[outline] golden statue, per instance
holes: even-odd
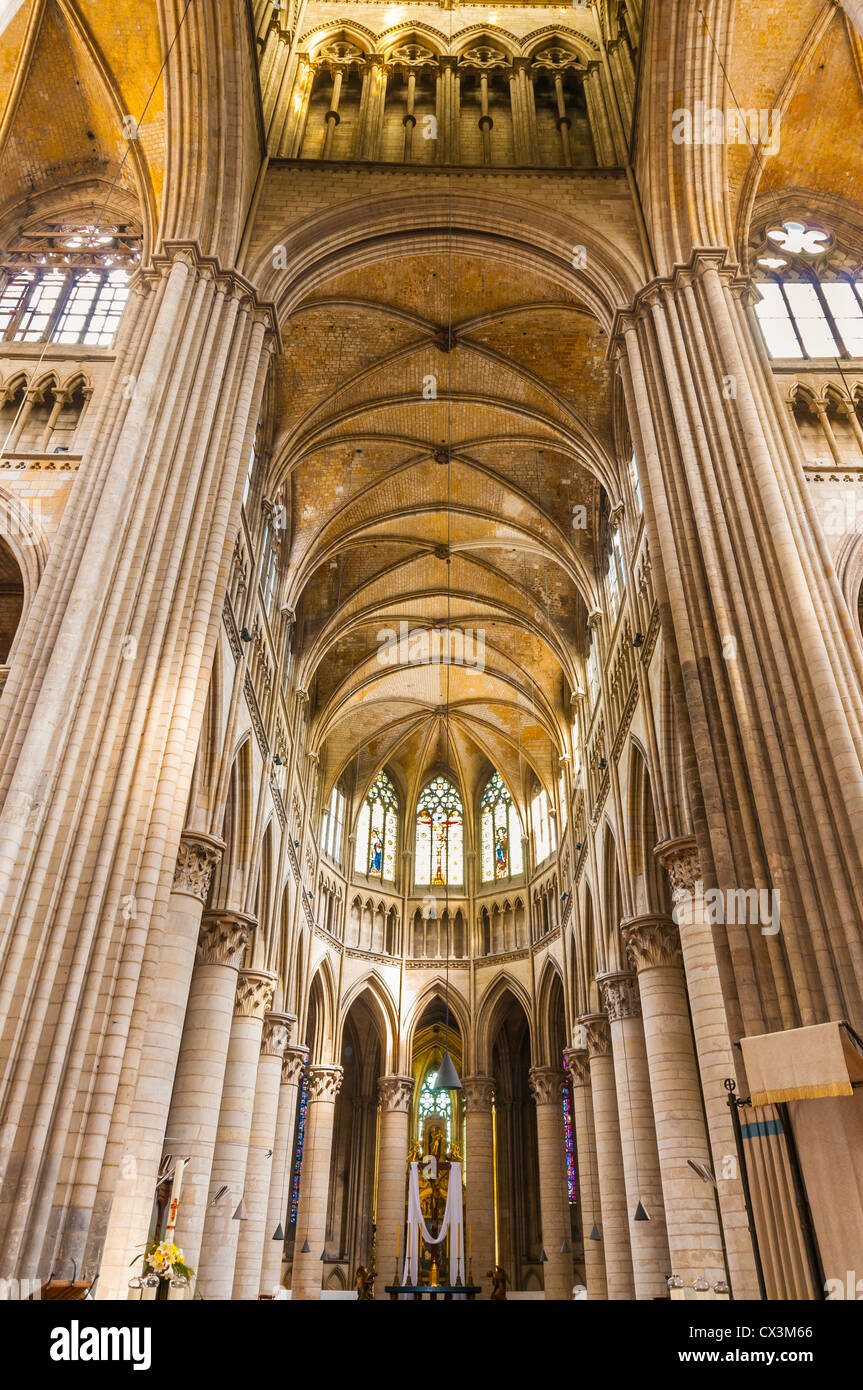
[[[367,1269],[364,1265],[358,1265],[355,1276],[355,1286],[357,1291],[358,1301],[371,1301],[373,1297],[373,1288],[376,1271]]]
[[[413,1162],[419,1162],[422,1158],[422,1145],[418,1139],[414,1139],[409,1145],[407,1162],[409,1164]]]
[[[427,1141],[427,1155],[433,1157],[440,1163],[446,1161],[446,1155],[447,1147],[445,1130],[440,1126],[436,1125],[429,1130]]]
[[[489,1271],[486,1277],[492,1279],[492,1291],[490,1296],[491,1300],[496,1301],[506,1300],[506,1290],[509,1282],[508,1277],[505,1271],[500,1265],[496,1265],[493,1271]]]
[[[449,1153],[447,1157],[449,1162],[462,1162],[462,1157],[460,1145],[456,1140],[452,1142]]]

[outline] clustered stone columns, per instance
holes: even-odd
[[[579,1021],[585,1028],[590,1069],[599,1192],[602,1216],[601,1231],[608,1300],[630,1300],[635,1297],[624,1172],[614,1066],[608,1020],[603,1012],[583,1015]]]
[[[185,819],[228,576],[230,549],[239,524],[242,483],[278,331],[274,313],[258,302],[251,285],[189,241],[165,240],[151,262],[134,276],[114,350],[112,375],[89,431],[88,460],[64,512],[52,557],[54,581],[39,589],[19,630],[14,662],[4,689],[0,752],[4,773],[0,822],[0,1048],[14,1047],[0,1155],[0,1264],[5,1274],[49,1273],[60,1250],[87,1246],[86,1271],[98,1269],[133,1104],[145,1105],[149,1079],[140,1067],[151,1005],[159,991],[176,857]],[[157,1183],[158,1161],[143,1182]]]
[[[276,1131],[283,1057],[296,1021],[293,1014],[269,1012],[264,1017],[248,1152],[244,1196],[247,1220],[240,1224],[232,1297],[236,1299],[256,1299],[260,1290],[262,1261],[266,1240],[273,1233],[266,1230],[270,1184],[277,1183],[281,1175],[274,1165]]]
[[[203,910],[213,874],[225,846],[208,835],[186,830],[181,839],[168,908],[167,929],[160,954],[157,986],[153,991],[142,1048],[141,1077],[122,1143],[109,1146],[100,1192],[106,1205],[110,1199],[108,1189],[112,1178],[115,1183],[101,1265],[100,1284],[104,1297],[124,1297],[129,1277],[129,1251],[141,1249],[146,1241],[153,1207],[154,1179],[162,1152],[200,931]]]
[[[636,978],[633,972],[610,972],[597,977],[609,1022],[617,1095],[617,1104],[629,1222],[629,1234],[636,1299],[648,1299],[666,1294],[669,1258],[664,1209],[647,1059]],[[650,1220],[638,1219],[645,1211]]]
[[[471,1265],[474,1283],[487,1292],[490,1288],[489,1272],[493,1270],[495,1261],[494,1188],[494,1133],[493,1124],[494,1078],[485,1076],[462,1077],[462,1092],[465,1104],[466,1142],[466,1170],[469,1180],[467,1191],[468,1205],[466,1220],[469,1230]]]
[[[209,1299],[231,1299],[240,1222],[233,1217],[241,1201],[245,1202],[245,1187],[261,1042],[265,1016],[272,1002],[277,975],[259,970],[240,969],[237,985],[225,1070],[211,1179],[228,1185],[229,1190],[221,1201],[207,1207],[201,1250],[197,1284]]]
[[[712,1284],[727,1278],[713,1185],[699,1178],[688,1164],[688,1159],[711,1167],[711,1161],[689,1013],[678,929],[668,917],[654,915],[637,917],[622,925],[629,955],[637,969],[663,1191],[672,1273],[682,1276],[688,1289],[696,1276],[706,1277]]]
[[[308,1068],[308,1095],[305,1139],[300,1184],[297,1226],[292,1278],[292,1299],[320,1299],[322,1275],[321,1257],[325,1247],[328,1197],[335,1103],[343,1076],[342,1066],[325,1064],[310,1064]]]
[[[711,921],[700,884],[699,854],[694,836],[665,841],[656,847],[656,856],[668,872],[673,896],[698,1061],[698,1067],[721,1214],[729,1281],[735,1300],[761,1297],[742,1185],[737,1169],[737,1151],[732,1119],[728,1108],[724,1080],[737,1074]]]
[[[299,1086],[309,1050],[302,1046],[288,1046],[282,1059],[271,1176],[260,1281],[260,1293],[273,1295],[281,1284],[284,1241],[272,1238],[279,1225],[285,1233],[288,1225],[287,1210],[292,1178],[292,1165]]]
[[[546,1299],[568,1299],[572,1297],[573,1269],[571,1249],[565,1254],[562,1246],[571,1242],[571,1232],[566,1178],[562,1110],[563,1072],[558,1067],[531,1067],[529,1075],[531,1091],[536,1104],[540,1199],[543,1247],[548,1260],[543,1266]]]
[[[379,1079],[378,1088],[381,1109],[376,1230],[376,1268],[375,1299],[386,1299],[385,1287],[397,1272],[396,1282],[400,1282],[401,1270],[395,1267],[404,1248],[405,1206],[409,1112],[414,1086],[411,1076],[389,1075]],[[397,1245],[399,1226],[402,1232],[401,1251]]]
[[[596,1148],[589,1057],[586,1049],[569,1049],[566,1053],[566,1062],[571,1077],[572,1095],[572,1112],[578,1177],[578,1190],[584,1249],[586,1286],[589,1299],[606,1299],[608,1295],[600,1227],[602,1219],[599,1203]],[[590,1238],[595,1225],[600,1240]]]

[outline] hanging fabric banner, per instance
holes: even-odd
[[[403,1284],[417,1285],[419,1269],[419,1248],[420,1236],[429,1247],[441,1244],[449,1231],[450,1238],[449,1281],[452,1286],[465,1282],[465,1252],[463,1211],[462,1170],[460,1161],[450,1163],[446,1205],[439,1235],[432,1237],[425,1223],[420,1204],[419,1179],[419,1161],[412,1161],[410,1167],[405,1258],[402,1277]]]

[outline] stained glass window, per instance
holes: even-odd
[[[495,770],[487,784],[480,801],[481,821],[482,882],[505,880],[522,873],[523,869],[521,826],[517,811],[506,786],[499,773]]]
[[[355,857],[355,872],[390,882],[395,880],[395,863],[398,813],[398,803],[394,785],[382,771],[375,779],[363,804],[358,818]]]
[[[458,791],[447,778],[439,776],[429,783],[419,798],[417,806],[415,853],[415,881],[419,885],[463,884],[463,809]]]
[[[308,1090],[307,1075],[304,1069],[301,1080],[298,1101],[298,1111],[297,1134],[290,1201],[289,1224],[295,1225],[297,1221],[299,1193],[308,1099]]]
[[[450,1092],[443,1090],[437,1091],[433,1090],[437,1077],[437,1071],[428,1073],[419,1094],[417,1110],[418,1114],[417,1134],[419,1139],[423,1140],[427,1120],[434,1115],[440,1122],[444,1124],[448,1147],[452,1141],[452,1109]]]
[[[572,1117],[569,1080],[566,1079],[563,1090],[563,1118],[567,1184],[569,1203],[573,1204],[577,1201],[573,1137]],[[566,1072],[566,1058],[564,1053],[564,1069]]]

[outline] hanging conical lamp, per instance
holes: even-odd
[[[600,1242],[602,1240],[596,1223],[594,1223],[588,1239],[592,1241]]]
[[[242,1196],[241,1199],[233,1215],[234,1220],[244,1221],[248,1219],[244,1199]]]
[[[637,1206],[633,1219],[636,1221],[649,1221],[650,1219],[649,1215],[646,1211],[640,1199]]]
[[[278,1241],[284,1241],[285,1237],[283,1227],[281,1222],[279,1222],[273,1234],[272,1239]]]
[[[570,1247],[568,1241],[564,1238],[562,1242],[560,1253],[565,1255],[570,1253]]]
[[[301,1253],[310,1253],[310,1246],[308,1240],[306,1239],[303,1244],[301,1248]]]
[[[448,1050],[446,1050],[437,1073],[434,1090],[462,1090],[462,1085]]]
[[[544,1264],[548,1262],[548,1257],[543,1247],[541,1251],[540,1259],[540,1263]]]

